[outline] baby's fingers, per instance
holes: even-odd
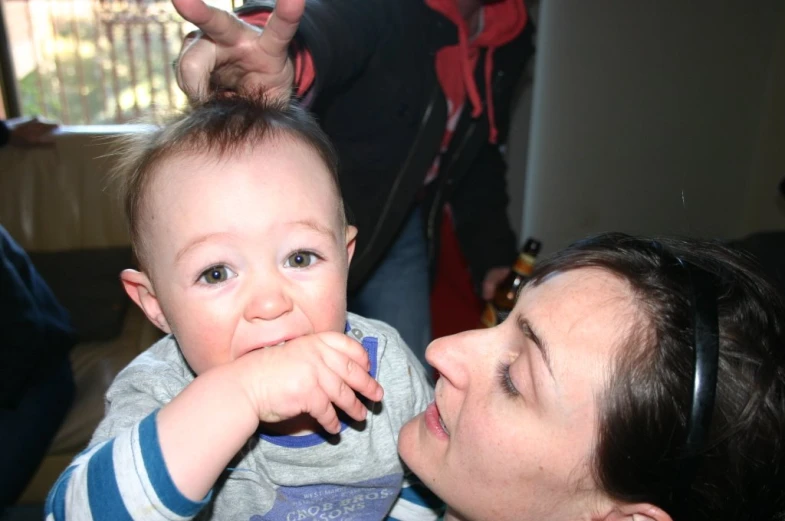
[[[383,390],[381,386],[368,372],[367,357],[367,353],[357,344],[362,351],[362,356],[358,356],[354,359],[340,351],[333,349],[328,350],[322,354],[325,363],[338,377],[344,385],[348,387],[352,394],[356,392],[373,401],[380,401],[383,396]]]
[[[341,376],[331,371],[325,371],[320,377],[319,385],[326,394],[332,403],[356,421],[361,421],[365,419],[367,414],[367,410],[363,403],[359,400],[352,386]],[[379,389],[378,383],[374,382]],[[371,377],[365,373],[368,378]]]
[[[344,355],[356,363],[366,371],[370,370],[371,366],[368,354],[361,344],[357,341],[344,334],[329,332],[316,335],[321,343],[329,347],[333,350]]]
[[[313,392],[309,398],[310,406],[306,412],[312,416],[327,432],[337,434],[340,430],[340,423],[335,409],[331,400],[325,392]]]

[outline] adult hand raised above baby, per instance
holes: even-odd
[[[264,29],[256,27],[241,20],[232,13],[208,5],[202,0],[172,0],[174,7],[183,18],[197,26],[200,30],[186,35],[175,69],[178,85],[192,101],[206,98],[214,87],[246,93],[264,89],[269,95],[289,99],[294,78],[294,69],[288,50],[304,11],[305,0],[279,0]]]

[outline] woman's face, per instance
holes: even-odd
[[[634,323],[635,308],[631,290],[622,280],[602,270],[586,268],[555,274],[536,287],[526,287],[509,319],[493,329],[472,331],[434,341],[427,350],[427,359],[441,374],[435,388],[435,403],[401,430],[398,450],[411,469],[449,505],[453,518],[469,520],[549,520],[582,519],[602,506],[590,474],[590,459],[597,435],[597,395],[603,391],[611,359]]]

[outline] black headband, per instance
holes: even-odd
[[[702,269],[677,257],[679,264],[685,269],[690,283],[694,336],[694,360],[693,383],[689,417],[687,418],[686,435],[680,460],[682,464],[674,489],[674,505],[678,511],[687,507],[684,503],[696,474],[701,454],[708,440],[714,406],[717,382],[719,355],[719,332],[716,288],[709,273]]]

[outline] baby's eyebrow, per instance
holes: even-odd
[[[202,235],[197,237],[188,243],[182,248],[178,251],[175,257],[175,263],[179,262],[182,257],[189,251],[199,245],[212,239],[216,237],[223,236],[232,236],[232,234],[224,232],[216,232]]]
[[[299,225],[311,228],[319,233],[329,236],[333,236],[335,234],[331,228],[327,227],[320,223],[310,219],[303,219],[294,221],[290,224]]]

